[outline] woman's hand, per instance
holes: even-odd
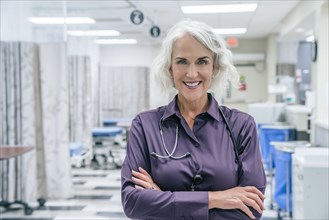
[[[250,186],[246,186],[244,187],[236,187],[223,191],[219,191],[209,192],[209,209],[215,208],[226,209],[239,209],[241,210],[252,219],[255,219],[255,217],[247,206],[251,207],[260,213],[265,209],[265,205],[264,207],[263,201],[265,197],[256,187]]]
[[[161,191],[161,189],[154,183],[152,178],[143,168],[139,167],[137,171],[132,170],[132,181],[136,184],[135,187],[135,188],[144,189],[152,189]]]

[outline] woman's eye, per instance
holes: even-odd
[[[206,60],[200,60],[199,59],[198,64],[203,65],[204,64],[208,64],[208,61]]]
[[[186,60],[179,60],[178,59],[177,64],[186,64],[187,63]]]

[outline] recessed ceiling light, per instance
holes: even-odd
[[[121,33],[115,30],[70,30],[66,32],[68,33],[66,34],[73,36],[119,36],[120,34]]]
[[[35,24],[92,24],[96,21],[88,17],[48,17],[32,17],[28,18],[28,21]]]
[[[226,35],[233,34],[243,34],[247,32],[247,29],[245,28],[225,28],[221,29],[213,29],[214,32],[218,34]]]
[[[305,40],[305,41],[310,42],[314,42],[315,38],[314,35],[312,35],[308,36]]]
[[[135,39],[99,39],[95,40],[95,43],[100,44],[136,44],[137,42],[137,40]]]
[[[187,6],[182,6],[181,8],[184,14],[191,14],[210,13],[223,13],[242,12],[251,12],[256,10],[257,6],[257,4],[235,4],[231,5],[207,5]]]

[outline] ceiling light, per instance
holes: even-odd
[[[136,44],[137,42],[137,40],[135,39],[99,39],[95,40],[95,43],[100,44]]]
[[[247,29],[245,28],[225,28],[221,29],[213,29],[213,31],[217,34],[227,35],[232,34],[243,34],[247,32]]]
[[[299,28],[295,29],[295,32],[300,33],[306,31],[302,28]]]
[[[305,41],[310,42],[314,42],[315,38],[314,35],[312,35],[308,36],[305,40]]]
[[[32,17],[28,18],[28,21],[37,24],[92,24],[96,21],[88,17],[48,17]]]
[[[70,30],[66,32],[68,33],[66,34],[73,36],[119,36],[120,34],[121,33],[115,30],[85,30],[87,31],[81,30]]]
[[[257,6],[257,4],[236,4],[232,5],[207,5],[187,6],[182,6],[181,8],[184,14],[192,14],[211,13],[222,13],[241,12],[251,12],[256,10]]]

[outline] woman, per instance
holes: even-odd
[[[238,81],[238,75],[234,67],[231,63],[231,54],[226,48],[223,40],[216,35],[209,26],[203,23],[192,21],[182,21],[174,26],[168,33],[163,43],[161,51],[155,62],[154,71],[164,89],[175,88],[178,92],[175,98],[166,106],[140,113],[133,121],[128,141],[127,154],[122,169],[122,201],[125,213],[129,218],[148,219],[259,219],[264,208],[263,204],[266,179],[260,155],[255,123],[252,117],[245,113],[218,105],[214,97],[208,92],[211,87],[218,85],[223,89],[229,80],[234,84]]]

